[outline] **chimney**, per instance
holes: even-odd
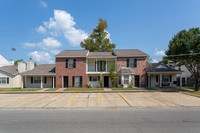
[[[30,61],[27,61],[27,70],[30,70],[34,69],[34,62]]]
[[[26,70],[26,64],[22,62],[18,62],[18,69],[19,73],[25,72]]]

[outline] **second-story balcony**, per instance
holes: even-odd
[[[107,73],[109,72],[112,65],[116,65],[116,59],[111,58],[113,59],[107,58],[109,59],[105,58],[107,59],[103,58],[101,59],[99,58],[95,59],[87,59],[86,64],[87,65],[86,70],[87,68],[87,73]]]

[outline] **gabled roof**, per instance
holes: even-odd
[[[8,73],[12,75],[14,75],[18,74],[18,70],[17,66],[2,66],[1,68],[0,66],[0,70],[4,72]]]
[[[65,50],[56,55],[56,57],[86,57],[88,55],[89,51],[87,50]]]
[[[34,69],[21,73],[21,75],[55,75],[55,65],[53,64],[40,64],[42,65],[37,65]]]
[[[0,67],[3,66],[14,65],[10,62],[4,57],[0,54]]]
[[[119,50],[114,50],[114,54],[118,57],[127,57],[142,56],[148,56],[148,55],[140,50],[136,49],[117,49]]]
[[[182,71],[171,68],[165,64],[159,63],[149,63],[147,66],[147,73],[155,73],[170,72],[174,72],[181,73]]]
[[[135,72],[129,67],[122,67],[116,72],[119,74],[135,74]]]

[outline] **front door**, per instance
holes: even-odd
[[[139,75],[135,75],[135,87],[139,87],[139,81],[140,83],[139,76]]]
[[[63,79],[63,86],[64,88],[68,88],[68,76],[64,76]]]
[[[104,87],[109,87],[109,76],[104,76]]]

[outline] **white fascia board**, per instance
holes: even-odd
[[[108,56],[104,57],[106,56],[93,56],[91,57],[85,57],[88,58],[116,58],[118,57]]]
[[[19,75],[28,76],[55,76],[57,74],[21,74]]]
[[[181,74],[183,72],[147,72],[147,74],[172,74],[170,73],[175,74]]]

